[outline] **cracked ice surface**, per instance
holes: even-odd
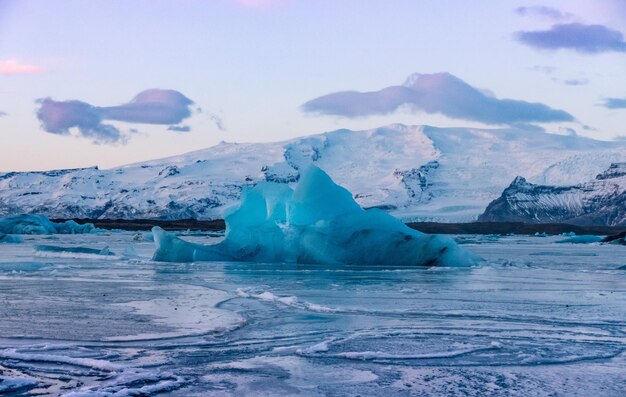
[[[198,262],[190,263],[161,263],[151,261],[153,242],[134,238],[134,233],[106,233],[23,237],[23,244],[0,244],[0,394],[21,395],[121,396],[125,395],[216,396],[300,395],[305,396],[420,396],[443,395],[466,396],[623,396],[626,383],[626,273],[623,269],[626,247],[616,245],[556,243],[563,237],[461,236],[455,240],[487,260],[480,266],[463,268],[351,267],[273,263]],[[41,245],[101,249],[104,245],[117,255],[89,255],[71,250],[47,251],[43,257],[34,248]],[[219,242],[220,238],[199,234],[184,237],[205,245]]]

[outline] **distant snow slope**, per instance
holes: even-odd
[[[517,177],[499,198],[490,203],[485,212],[478,218],[482,221],[520,221],[528,223],[569,223],[581,225],[597,225],[626,226],[626,162],[613,164],[605,171],[597,175],[595,179],[588,182],[571,186],[548,186],[529,183],[522,177]]]
[[[363,207],[378,206],[408,220],[469,221],[477,218],[491,201],[497,198],[515,176],[524,174],[533,183],[568,185],[589,180],[614,162],[626,160],[626,142],[594,140],[573,135],[567,136],[517,129],[496,129],[441,128],[395,124],[376,129],[363,131],[339,130],[277,143],[221,143],[212,147],[178,156],[105,170],[93,168],[39,172],[0,173],[0,215],[19,213],[40,213],[50,217],[202,219],[221,217],[225,208],[237,201],[243,188],[263,180],[293,184],[299,177],[300,170],[313,161],[338,183],[350,190]]]

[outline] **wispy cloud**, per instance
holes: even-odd
[[[3,60],[0,60],[0,74],[4,75],[25,74],[32,74],[44,72],[45,70],[44,68],[39,66],[22,62],[16,59],[7,59]]]
[[[536,66],[531,67],[530,70],[546,74],[553,74],[556,70],[556,68],[551,66],[538,65],[534,65]]]
[[[571,86],[579,86],[586,85],[590,82],[588,81],[590,80],[583,78],[579,79],[571,79],[559,80],[557,81],[561,81],[563,84]]]
[[[7,113],[2,111],[0,111],[0,117],[3,117],[7,115]]]
[[[603,104],[604,107],[611,109],[626,109],[626,98],[606,98]]]
[[[558,21],[562,22],[574,20],[575,15],[570,13],[561,11],[555,8],[550,7],[546,6],[525,6],[516,8],[515,11],[518,15],[527,16],[537,16],[547,18],[554,21]]]
[[[579,86],[588,84],[589,80],[585,78],[571,78],[565,79],[554,76],[557,70],[555,67],[539,65],[536,65],[528,69],[530,70],[541,73],[551,76],[551,80],[555,82],[560,83],[571,86]]]
[[[187,125],[172,125],[167,128],[168,131],[183,132],[188,132],[192,129]]]
[[[226,131],[226,129],[223,121],[221,117],[215,114],[210,114],[209,117],[210,119],[220,131]]]
[[[386,87],[379,91],[369,92],[348,91],[333,93],[311,100],[302,105],[302,111],[319,114],[355,117],[392,113],[402,107],[431,114],[438,113],[451,118],[476,121],[488,124],[514,124],[536,122],[574,121],[574,117],[565,111],[551,108],[544,104],[511,99],[499,99],[466,83],[462,80],[448,73],[438,73],[436,74],[415,74],[409,77],[403,85]]]
[[[191,100],[176,90],[149,89],[140,93],[128,103],[119,106],[99,107],[78,100],[56,101],[50,98],[45,98],[38,101],[39,107],[37,111],[37,116],[41,123],[42,128],[47,132],[60,135],[70,135],[73,128],[78,135],[89,139],[98,144],[126,143],[128,136],[112,125],[103,123],[107,120],[146,124],[171,125],[175,127],[185,119],[191,116]]]
[[[523,31],[516,34],[517,39],[522,43],[534,48],[550,50],[567,49],[590,54],[606,52],[626,52],[626,44],[622,33],[616,30],[613,30],[603,25],[588,25],[577,23],[572,23],[568,24],[559,24],[553,25],[549,30],[535,31]]]

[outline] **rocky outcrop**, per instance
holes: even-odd
[[[479,221],[543,223],[568,223],[580,225],[593,225],[626,226],[626,163],[613,163],[607,170],[596,176],[594,180],[584,183],[571,186],[549,186],[532,184],[522,177],[516,177],[509,187],[505,189],[500,197],[490,203],[484,213],[479,217]]]

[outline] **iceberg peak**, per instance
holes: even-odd
[[[212,245],[203,245],[187,242],[157,227],[153,229],[156,247],[153,260],[180,262],[203,261],[290,262],[311,264],[381,266],[417,265],[468,266],[480,260],[478,256],[460,247],[449,237],[423,234],[407,226],[399,220],[384,212],[376,209],[363,210],[354,200],[350,192],[337,184],[320,168],[312,165],[303,171],[295,191],[286,185],[269,182],[262,182],[244,192],[241,203],[226,215],[226,235],[222,242]]]

